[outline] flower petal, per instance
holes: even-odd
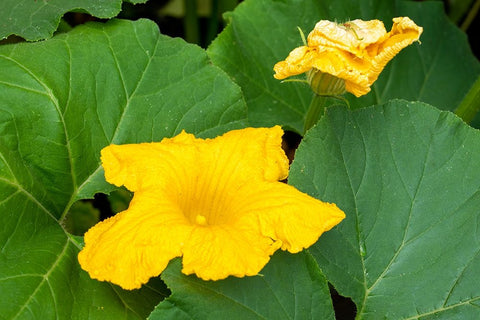
[[[311,69],[313,61],[317,55],[316,48],[311,48],[306,46],[302,46],[292,50],[286,59],[275,64],[274,69],[275,73],[273,77],[280,80],[291,76],[301,74]]]
[[[202,227],[198,227],[193,230],[190,237],[183,248],[183,267],[182,272],[187,275],[194,273],[204,280],[218,280],[223,279],[231,275],[238,277],[250,276],[258,274],[261,269],[266,265],[274,251],[280,246],[269,238],[261,235],[258,228],[258,222],[254,220],[247,220],[245,224],[237,222],[237,225],[229,225]]]
[[[166,138],[158,143],[148,143],[117,145],[110,145],[101,150],[101,158],[106,180],[111,183],[117,186],[124,186],[132,191],[154,185],[157,187],[162,186],[167,187],[172,182],[165,178],[169,172],[176,172],[181,169],[184,164],[195,163],[196,157],[196,146],[194,145],[195,137],[183,131],[183,132],[173,138]]]
[[[334,204],[323,202],[297,190],[292,186],[280,183],[267,183],[252,189],[246,189],[239,195],[244,201],[237,200],[238,206],[236,215],[255,217],[259,221],[261,233],[265,236],[277,241],[281,241],[281,248],[290,252],[295,253],[314,244],[322,234],[332,228],[345,218],[345,214]]]
[[[85,235],[85,246],[78,256],[81,267],[89,273],[91,277],[102,281],[109,281],[119,285],[125,289],[133,289],[138,288],[152,277],[160,274],[165,268],[170,260],[181,255],[181,247],[188,237],[192,228],[174,203],[169,203],[157,195],[137,192],[127,210],[99,223],[90,229]]]
[[[372,61],[372,66],[369,75],[369,82],[372,84],[378,77],[388,62],[403,49],[414,42],[419,40],[419,38],[423,31],[423,28],[416,25],[412,20],[407,17],[393,18],[394,23],[391,30],[385,40],[379,44],[379,51]]]
[[[132,191],[151,186],[158,188],[171,189],[174,181],[182,182],[181,177],[188,177],[194,180],[208,168],[216,170],[219,166],[228,171],[229,175],[236,174],[235,179],[263,178],[274,181],[284,179],[288,174],[288,160],[280,146],[282,141],[283,130],[278,126],[271,128],[249,128],[231,131],[215,139],[197,139],[193,135],[183,132],[173,138],[166,138],[158,143],[148,143],[106,146],[101,152],[102,164],[104,168],[106,180],[118,186],[123,185]],[[180,189],[186,185],[179,185]],[[216,167],[210,164],[217,163]]]
[[[224,167],[224,173],[235,177],[235,180],[241,184],[248,180],[257,180],[276,181],[284,179],[288,176],[289,164],[288,160],[282,148],[282,137],[284,133],[280,126],[275,126],[271,128],[247,128],[228,132],[222,136],[210,141],[215,141],[215,144],[211,150],[215,166]]]
[[[365,21],[358,19],[341,24],[325,20],[319,21],[308,37],[308,47],[329,47],[349,52],[358,57],[362,57],[366,54],[364,50],[369,44],[376,43],[384,38],[386,34],[386,30],[382,21],[376,20]]]

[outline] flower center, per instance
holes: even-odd
[[[213,169],[213,172],[204,172],[198,175],[195,175],[188,186],[182,186],[182,190],[178,193],[173,190],[177,195],[179,206],[185,216],[193,225],[200,226],[208,226],[228,224],[232,218],[232,193],[229,189],[231,180],[230,177],[222,172],[216,172]]]
[[[198,214],[195,219],[196,224],[200,225],[201,226],[206,226],[207,224],[207,220],[205,216]]]

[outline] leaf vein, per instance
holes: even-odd
[[[56,269],[60,262],[66,254],[67,252],[69,241],[66,241],[64,246],[60,254],[59,254],[54,262],[45,275],[43,275],[42,279],[30,296],[20,308],[18,312],[14,315],[12,319],[17,319],[26,308],[28,309],[29,308],[29,304],[33,298],[38,292],[45,282],[48,282],[48,278],[52,272]]]
[[[422,162],[423,166],[421,176],[417,184],[415,192],[410,205],[408,218],[406,225],[404,229],[404,233],[400,244],[398,248],[390,260],[390,261],[386,266],[383,272],[379,275],[377,279],[367,290],[362,307],[358,314],[362,314],[365,307],[367,298],[369,293],[375,288],[388,271],[389,269],[401,252],[406,244],[407,240],[407,236],[411,220],[414,210],[414,200],[420,189],[424,178],[429,156],[431,149],[431,143],[430,143],[426,152],[424,161]],[[433,134],[430,134],[430,142],[433,138]]]

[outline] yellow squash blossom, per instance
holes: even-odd
[[[101,151],[101,158],[105,173],[106,180],[118,186],[124,186],[135,193],[128,209],[92,227],[85,235],[85,246],[78,256],[81,267],[89,273],[92,278],[117,284],[126,289],[138,288],[152,277],[159,275],[173,258],[183,256],[183,273],[196,275],[205,280],[216,280],[225,278],[231,275],[240,277],[258,274],[278,248],[295,253],[315,243],[321,234],[338,224],[346,215],[334,204],[321,202],[280,181],[288,176],[288,160],[281,148],[283,130],[277,126],[272,128],[249,128],[231,131],[214,139],[199,139],[190,134],[183,132],[172,138],[165,138],[161,142],[108,146]]]
[[[308,71],[308,78],[313,90],[319,94],[329,94],[321,89],[317,89],[317,83],[312,83],[318,75],[328,74],[338,79],[347,91],[358,97],[370,92],[370,86],[374,83],[385,66],[397,53],[415,41],[418,41],[423,29],[415,24],[412,20],[407,17],[393,18],[393,25],[391,31],[387,33],[383,23],[378,20],[364,21],[359,19],[340,24],[325,20],[319,21],[308,37],[307,45],[294,49],[285,60],[277,63],[274,67],[275,79],[282,79]]]

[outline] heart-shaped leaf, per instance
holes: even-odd
[[[157,141],[185,130],[203,137],[213,136],[244,125],[246,110],[240,90],[220,69],[211,65],[205,52],[196,46],[161,35],[153,22],[146,20],[134,22],[114,20],[104,24],[88,24],[43,42],[18,44],[0,47],[0,184],[0,225],[0,307],[2,318],[69,319],[99,318],[104,319],[144,318],[163,297],[157,286],[149,285],[140,290],[129,292],[112,285],[92,280],[79,268],[77,257],[81,244],[64,229],[64,218],[75,200],[93,196],[97,192],[109,192],[113,187],[105,182],[99,159],[100,148],[112,143],[118,144]]]
[[[357,319],[453,319],[476,319],[480,317],[480,288],[477,281],[480,263],[480,133],[449,112],[441,111],[420,102],[411,103],[398,100],[383,105],[352,111],[341,108],[333,108],[308,132],[297,151],[288,182],[313,196],[337,203],[348,216],[338,227],[325,234],[310,250],[328,279],[342,295],[352,297],[357,306]]]
[[[193,276],[186,276],[180,273],[181,263],[179,259],[171,262],[168,268],[162,274],[162,278],[172,290],[173,294],[168,298],[159,304],[149,318],[153,320],[158,319],[237,319],[241,320],[248,319],[334,319],[334,315],[328,287],[326,280],[315,261],[307,251],[294,255],[283,252],[277,252],[258,276],[241,278],[231,278],[220,281],[203,281]]]
[[[384,22],[388,31],[392,23],[392,18],[398,16],[408,16],[425,29],[420,44],[415,44],[405,49],[390,62],[382,73],[369,94],[359,99],[347,93],[351,107],[356,108],[385,102],[393,98],[401,98],[426,102],[445,110],[454,110],[464,97],[480,73],[480,63],[472,54],[465,35],[451,23],[445,15],[441,4],[432,2],[417,2],[376,0],[354,2],[346,0],[304,1],[245,0],[229,16],[230,23],[207,50],[214,63],[222,68],[242,87],[249,110],[249,117],[252,125],[267,126],[279,124],[302,133],[305,113],[312,99],[312,92],[308,86],[302,83],[283,83],[273,78],[273,67],[275,63],[282,60],[296,47],[301,46],[302,42],[297,26],[301,28],[306,35],[312,30],[316,22],[322,19],[340,22],[358,18],[366,20],[379,19]]]

